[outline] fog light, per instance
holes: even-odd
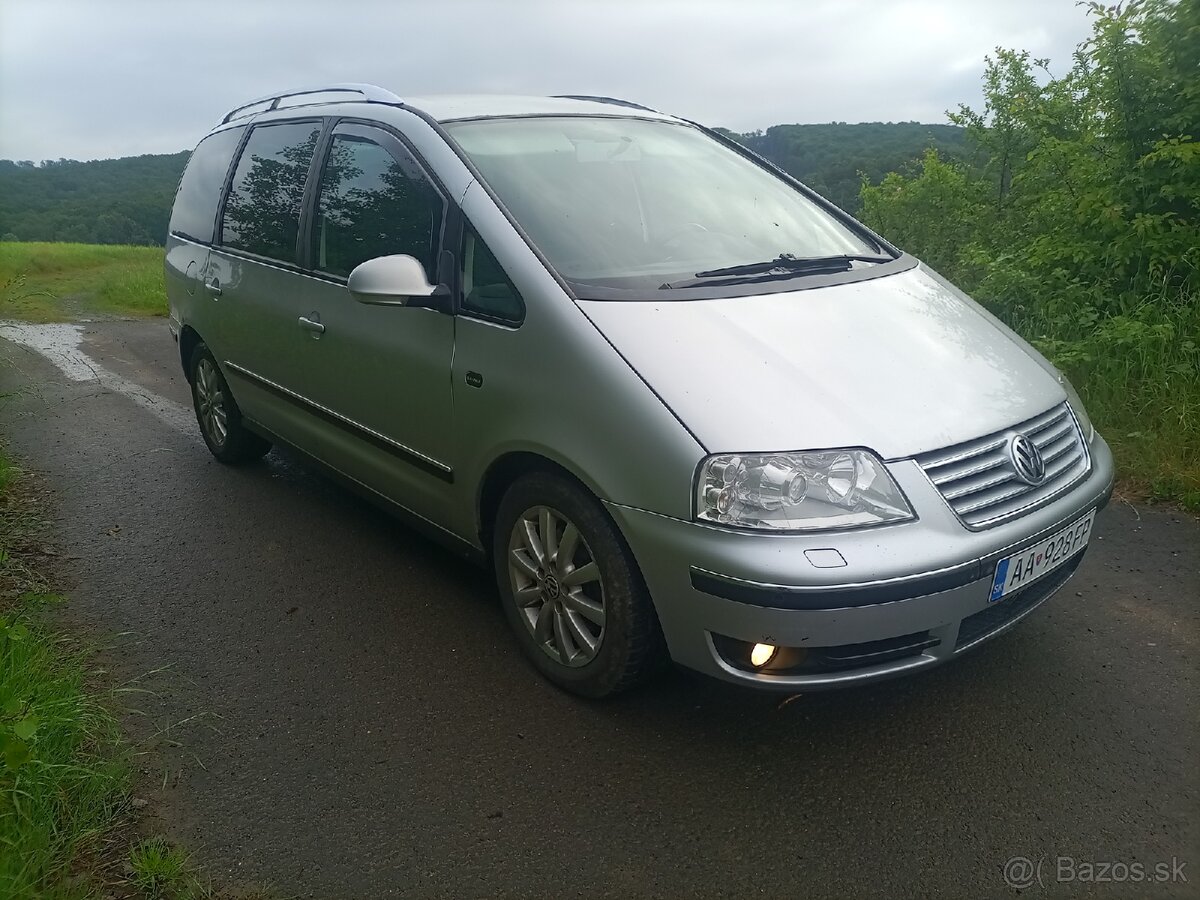
[[[759,668],[765,665],[775,656],[777,649],[774,645],[760,643],[756,643],[753,647],[750,654],[750,661],[752,665]]]

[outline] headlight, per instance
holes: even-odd
[[[1095,437],[1095,430],[1086,411],[1079,395],[1066,377],[1060,373],[1059,380],[1067,395],[1069,404],[1077,419],[1082,433],[1086,441],[1090,445]]]
[[[900,521],[914,517],[905,498],[876,455],[859,449],[826,451],[762,454],[725,454],[708,457],[700,467],[696,499],[697,519],[728,525],[766,530],[807,530],[844,528]]]

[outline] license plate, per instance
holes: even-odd
[[[997,564],[990,596],[990,602],[995,602],[1051,572],[1080,551],[1088,542],[1095,515],[1094,509],[1073,524],[1019,553],[1002,560]]]

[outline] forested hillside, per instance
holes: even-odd
[[[903,171],[927,149],[936,149],[943,158],[958,159],[967,151],[966,131],[956,125],[904,122],[850,124],[844,123],[775,125],[766,130],[740,134],[718,129],[776,164],[847,211],[857,214],[860,204],[859,191],[864,173],[873,184],[893,171]]]
[[[168,155],[151,155],[86,162],[70,160],[46,161],[40,164],[0,160],[0,239],[11,241],[60,241],[107,244],[163,244],[174,191],[188,155],[187,151]],[[947,125],[873,123],[857,125],[836,123],[815,125],[781,125],[742,135],[725,132],[763,155],[848,210],[857,211],[861,172],[874,181],[919,159],[927,148],[936,148],[944,157],[954,158],[965,148],[963,129]]]
[[[168,155],[151,155],[85,162],[63,159],[45,161],[39,165],[0,159],[0,239],[11,241],[63,241],[106,244],[163,244],[175,189],[189,153],[182,152]]]

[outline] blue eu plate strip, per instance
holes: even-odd
[[[1004,559],[998,565],[991,592],[989,602],[994,602],[1001,599],[1007,575],[1010,559]]]

